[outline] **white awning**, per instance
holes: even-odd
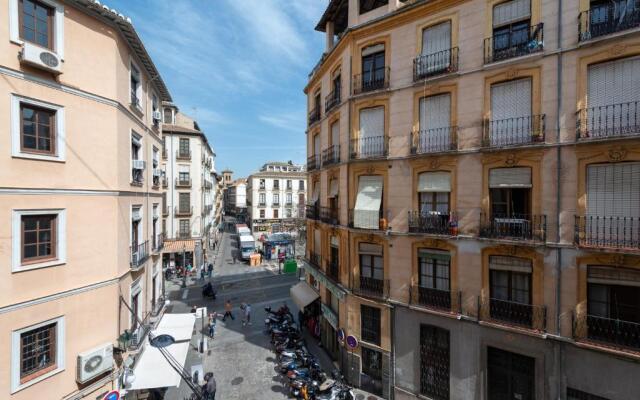
[[[177,342],[191,339],[195,322],[195,315],[190,313],[185,314],[164,314],[161,320],[158,324],[155,330],[152,331],[152,335],[166,334],[172,336]]]
[[[314,203],[318,201],[319,200],[320,192],[320,185],[319,181],[318,181],[313,184],[312,200]]]
[[[383,180],[381,176],[360,176],[354,214],[354,225],[356,228],[371,229],[378,229],[379,225],[379,213],[381,205]]]
[[[451,192],[450,172],[426,172],[419,175],[418,186],[418,192]]]
[[[331,179],[330,185],[329,198],[334,198],[338,196],[339,189],[338,185],[338,181],[337,179],[333,179],[332,181]]]
[[[318,293],[309,286],[307,282],[301,282],[291,288],[290,293],[293,301],[297,306],[301,311],[319,297]]]

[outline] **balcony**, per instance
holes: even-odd
[[[459,311],[458,308],[461,304],[461,292],[452,292],[448,290],[442,290],[415,285],[410,286],[410,303],[416,305],[445,312]],[[457,302],[457,307],[455,306],[455,302]]]
[[[176,239],[191,239],[191,232],[189,231],[183,231],[179,230],[177,231],[176,232],[176,236],[175,234]]]
[[[176,152],[176,159],[179,160],[191,160],[192,157],[191,150],[179,150],[177,151]]]
[[[335,225],[339,225],[339,209],[335,208],[327,207],[320,207],[320,220],[325,223]]]
[[[636,251],[640,250],[640,218],[636,217],[600,216],[575,216],[574,240],[576,245],[584,247],[603,248]]]
[[[452,151],[457,150],[457,126],[452,127],[434,128],[435,129],[420,130],[411,132],[410,139],[411,146],[410,151],[412,155],[434,153]]]
[[[521,29],[517,29],[507,32],[495,34],[494,36],[484,39],[484,63],[488,64],[543,51],[543,22],[539,24]]]
[[[433,54],[421,55],[415,58],[413,62],[413,77],[415,82],[437,76],[458,71],[458,48],[455,47],[450,49],[434,53]]]
[[[332,280],[337,283],[341,282],[340,281],[340,277],[339,274],[340,270],[339,263],[337,260],[329,260],[327,267],[327,276]]]
[[[317,105],[309,112],[308,117],[308,125],[311,125],[317,122],[321,119],[321,112],[320,105]]]
[[[164,244],[164,234],[162,233],[157,235],[152,238],[153,242],[153,249],[156,253],[157,252],[163,248]]]
[[[488,120],[486,118],[483,122],[483,147],[490,147],[494,148],[540,144],[545,142],[545,115],[543,114],[496,120]]]
[[[140,244],[135,244],[130,247],[130,265],[132,269],[136,270],[142,266],[149,256],[148,247],[148,240]]]
[[[352,91],[354,95],[385,89],[389,88],[390,76],[390,67],[385,67],[367,74],[356,74],[353,78]]]
[[[637,6],[625,7],[625,1],[613,1],[606,4],[592,6],[591,10],[585,11],[580,13],[578,18],[579,32],[579,40],[581,42],[619,32],[640,27],[640,10]]]
[[[279,201],[275,201],[272,203],[272,207],[280,207],[280,203]]]
[[[333,145],[322,151],[322,165],[326,167],[330,165],[337,164],[340,162],[340,145]]]
[[[385,212],[376,210],[358,210],[350,209],[348,213],[349,215],[349,228],[376,230],[386,230],[388,227],[388,223],[386,218],[384,218]]]
[[[189,188],[192,186],[192,182],[191,178],[176,178],[175,181],[175,187],[178,188]]]
[[[359,278],[355,280],[354,284],[352,289],[354,293],[361,296],[375,298],[380,299],[384,299],[388,298],[389,292],[389,280],[376,279],[372,278],[364,277],[360,276]]]
[[[408,216],[409,233],[422,233],[440,235],[448,235],[453,236],[457,235],[457,221],[455,213],[451,212],[447,213],[409,211]]]
[[[321,267],[322,259],[320,254],[315,252],[310,252],[309,259],[309,263],[317,268],[319,268]]]
[[[325,98],[325,113],[329,113],[332,109],[340,104],[341,100],[341,95],[339,90],[332,90]]]
[[[312,155],[307,158],[307,171],[312,171],[318,169],[320,169],[321,166],[320,161],[320,156],[316,154]]]
[[[593,341],[608,346],[636,351],[640,351],[640,323],[636,322],[602,317],[593,315],[583,314],[577,317],[575,312],[573,318],[573,335],[576,340],[582,340]]]
[[[370,137],[351,139],[350,144],[350,158],[354,160],[359,159],[382,158],[386,157],[388,153],[388,142],[386,136],[377,136],[373,137]]]
[[[307,204],[306,207],[305,214],[307,219],[318,220],[319,218],[319,208],[317,205],[313,204]]]
[[[259,201],[258,203],[258,207],[266,207],[266,201]]]
[[[632,136],[636,136],[640,134],[640,102],[630,102],[583,109],[577,112],[576,131],[576,136],[577,140],[582,140],[613,139]]]
[[[480,319],[487,320],[544,332],[546,331],[546,306],[535,305],[491,298],[481,298],[479,299],[480,311]]]
[[[191,216],[193,213],[193,206],[188,206],[182,207],[176,206],[174,209],[174,215],[177,217],[187,216]]]
[[[490,216],[481,211],[480,224],[480,236],[486,238],[497,239],[518,240],[531,241],[544,243],[546,240],[546,215],[535,215],[515,214],[507,216],[495,215]]]

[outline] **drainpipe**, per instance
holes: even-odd
[[[561,240],[560,228],[561,224],[561,215],[560,211],[561,203],[561,193],[560,195],[562,164],[560,140],[561,142],[561,123],[563,75],[562,64],[563,57],[562,48],[562,21],[563,1],[559,0],[557,12],[557,47],[558,51],[557,60],[557,99],[556,122],[556,218],[557,227],[556,232],[556,244],[559,244]],[[561,308],[562,304],[561,300],[562,278],[562,248],[557,246],[556,258],[556,335],[561,336]],[[563,367],[562,363],[563,359],[562,355],[563,343],[556,342],[556,350],[555,354],[557,369],[556,373],[557,377],[556,381],[557,389],[556,397],[559,399],[564,399],[563,390]]]

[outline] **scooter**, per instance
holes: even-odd
[[[205,297],[211,297],[214,301],[216,298],[216,293],[211,283],[210,282],[203,286],[202,291],[202,296]]]

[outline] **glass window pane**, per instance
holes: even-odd
[[[31,149],[35,149],[36,147],[36,140],[35,136],[31,136],[23,135],[23,147],[26,148]]]
[[[38,235],[36,231],[25,231],[23,237],[23,243],[26,244],[31,244],[36,242],[37,238]]]
[[[42,229],[49,229],[51,226],[51,218],[46,216],[45,216],[38,218],[39,224],[39,228]]]
[[[43,231],[39,231],[39,239],[37,239],[41,242],[49,242],[51,239],[51,231],[49,230],[45,230]]]
[[[52,254],[51,249],[51,244],[49,243],[43,243],[45,244],[40,244],[38,247],[38,255],[41,256],[51,255]]]
[[[41,46],[46,47],[48,46],[48,37],[49,36],[38,33],[36,43]]]
[[[37,246],[35,245],[24,245],[23,248],[24,258],[29,258],[38,256],[37,255]]]
[[[45,35],[45,37],[48,33],[48,24],[46,18],[44,20],[38,19],[36,21],[36,30],[38,34]]]
[[[45,151],[50,151],[51,149],[50,144],[50,140],[46,138],[42,138],[42,137],[38,139],[38,144],[37,148],[40,150]]]
[[[48,16],[48,9],[44,7],[40,6],[37,6],[36,9],[36,17],[40,19],[46,19]]]
[[[33,30],[31,31],[35,30],[35,21],[32,17],[25,15],[25,17],[23,20],[23,27],[26,29]]]
[[[23,3],[23,9],[25,14],[30,15],[34,15],[35,13],[35,4],[33,1],[29,0],[24,0]]]
[[[23,225],[25,230],[33,230],[37,228],[37,222],[36,218],[30,217],[23,217],[22,222],[23,220]]]

